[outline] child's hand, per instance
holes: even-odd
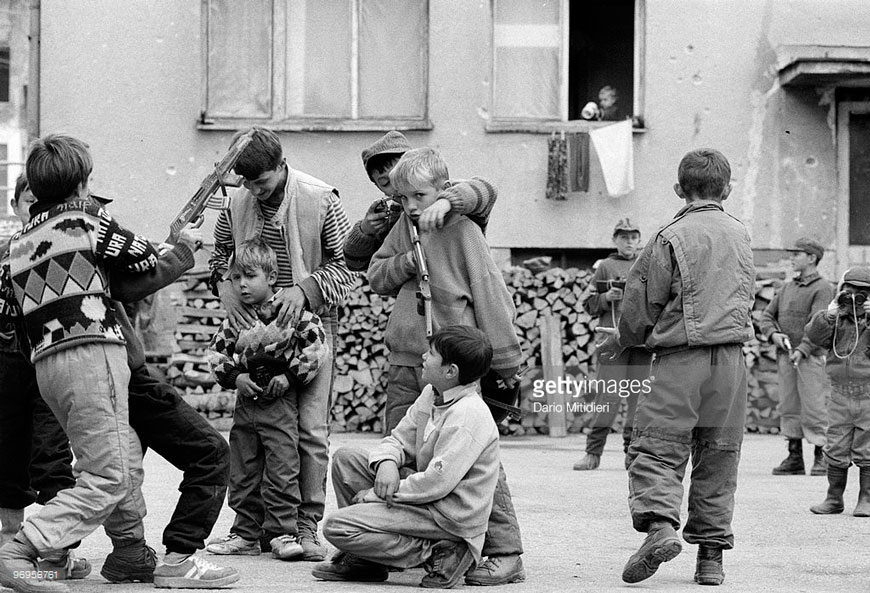
[[[839,312],[839,305],[837,301],[836,296],[828,306],[826,311],[826,315],[828,319],[832,320],[836,318]],[[865,305],[867,304],[865,301]]]
[[[287,327],[294,324],[307,303],[307,298],[300,287],[297,285],[292,287],[283,289],[275,298],[272,305],[278,308],[278,314],[276,318],[276,323],[282,327]]]
[[[352,499],[351,504],[356,504],[372,502],[385,502],[381,499],[374,493],[373,487],[368,489],[362,490],[356,493]]]
[[[777,349],[784,350],[791,350],[786,346],[785,339],[787,338],[786,334],[779,332],[774,332],[770,337],[771,341]]]
[[[617,329],[612,328],[596,327],[595,332],[599,334],[605,334],[604,340],[596,344],[597,350],[599,355],[599,359],[608,361],[613,360],[619,356],[624,349],[619,346]]]
[[[870,299],[867,300],[866,299],[862,306],[863,310],[865,316],[870,316]]]
[[[604,294],[605,298],[608,302],[612,302],[622,300],[623,296],[623,289],[615,286],[611,288]]]
[[[289,379],[284,375],[276,375],[278,376],[272,377],[265,391],[265,396],[274,399],[281,397],[288,392],[290,385]]]
[[[434,203],[422,211],[417,222],[420,232],[429,232],[443,227],[446,214],[450,212],[452,206],[448,199],[437,199]]]
[[[792,365],[796,367],[800,364],[804,357],[803,353],[799,350],[794,350],[789,354],[789,359]]]
[[[204,220],[204,216],[200,216],[192,222],[185,225],[178,233],[178,242],[187,244],[190,249],[195,252],[197,250],[203,245],[203,235],[200,227],[202,226]]]
[[[364,234],[369,235],[373,235],[377,234],[387,226],[389,215],[389,207],[384,199],[377,199],[369,207],[361,223],[361,229]]]
[[[239,394],[239,395],[256,399],[264,392],[252,379],[248,373],[240,373],[236,379],[236,384]]]
[[[400,479],[399,470],[397,464],[391,460],[382,461],[378,466],[377,473],[375,478],[373,490],[376,495],[390,504],[392,503],[392,497],[398,487]]]
[[[232,328],[237,331],[250,328],[257,320],[256,313],[253,308],[241,302],[238,298],[233,289],[230,281],[224,281],[219,286],[219,293],[222,306],[227,313],[228,319]]]

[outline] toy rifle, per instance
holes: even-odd
[[[424,315],[426,327],[426,338],[431,337],[433,333],[433,324],[431,302],[431,291],[429,281],[429,274],[418,231],[415,222],[409,218],[409,234],[413,249],[417,266],[418,288],[416,293],[417,301],[418,314]]]
[[[238,137],[232,144],[222,159],[216,163],[214,170],[205,177],[196,193],[188,201],[170,224],[170,234],[166,242],[175,244],[179,233],[184,226],[199,217],[206,208],[219,209],[226,209],[229,204],[229,198],[226,191],[226,185],[236,186],[240,185],[238,177],[228,182],[228,177],[245,147],[250,143],[253,137],[252,131]],[[214,199],[214,195],[219,188],[223,192],[221,196]]]

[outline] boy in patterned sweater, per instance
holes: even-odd
[[[128,423],[128,385],[130,377],[125,343],[107,287],[107,274],[112,271],[139,273],[155,268],[159,255],[147,240],[121,227],[107,212],[89,200],[88,182],[93,164],[87,145],[75,138],[55,134],[33,142],[26,163],[26,175],[37,201],[31,208],[31,220],[11,239],[8,262],[0,273],[0,315],[22,318],[31,349],[39,390],[69,438],[75,458],[76,484],[58,495],[27,520],[13,540],[0,548],[0,584],[18,591],[67,591],[65,584],[44,581],[36,570],[36,558],[57,557],[64,549],[104,525],[116,551],[135,557],[143,556],[145,507],[140,488],[142,479],[140,443]]]
[[[330,352],[325,332],[318,316],[304,309],[292,326],[278,324],[273,307],[278,264],[275,252],[265,241],[255,239],[242,243],[230,266],[230,278],[238,300],[256,310],[259,318],[249,329],[236,329],[228,318],[216,334],[211,347],[210,361],[217,381],[225,388],[238,390],[230,438],[230,459],[229,505],[237,514],[229,535],[208,545],[205,550],[215,554],[260,555],[260,539],[268,538],[274,557],[283,560],[301,559],[303,553],[298,526],[298,515],[301,499],[299,483],[300,464],[298,414],[298,390],[313,379],[328,361]]]

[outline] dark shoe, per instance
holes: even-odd
[[[420,586],[426,588],[453,588],[458,584],[474,563],[473,555],[464,541],[439,540],[434,546],[430,557],[422,564],[427,574],[421,581]]]
[[[323,562],[326,558],[327,550],[320,542],[318,536],[316,526],[313,527],[307,524],[299,524],[298,528],[299,532],[297,540],[302,547],[302,561]]]
[[[180,562],[175,564],[160,562],[154,571],[154,585],[158,588],[213,589],[224,587],[238,581],[240,577],[238,571],[232,568],[220,567],[211,563],[196,555],[192,555]]]
[[[310,572],[315,578],[328,581],[380,582],[387,581],[389,574],[388,568],[381,564],[365,560],[344,552],[338,552],[330,561],[320,563]]]
[[[870,467],[861,467],[859,476],[860,484],[858,503],[853,513],[854,516],[859,517],[870,517]]]
[[[78,580],[86,578],[92,571],[91,565],[87,559],[75,557],[72,552],[66,551],[62,556],[57,559],[43,559],[38,561],[38,570],[45,572],[52,571],[55,575],[52,580]]]
[[[810,508],[811,512],[815,514],[838,514],[843,512],[844,508],[843,494],[846,488],[848,469],[835,467],[828,465],[827,470],[828,481],[829,485],[826,498],[823,502]]]
[[[773,475],[805,475],[805,468],[802,453],[802,443],[801,439],[788,439],[788,449],[789,453],[787,457],[783,460],[781,464],[773,469]]]
[[[578,471],[583,471],[594,470],[598,468],[600,464],[600,455],[598,455],[587,453],[581,460],[573,465],[573,470]]]
[[[827,475],[827,462],[824,457],[821,446],[816,446],[814,450],[814,462],[810,472],[810,476],[822,476]]]
[[[44,580],[38,572],[36,563],[37,551],[29,542],[25,543],[14,539],[0,548],[0,585],[10,588],[19,593],[68,593],[69,589],[66,585],[48,580]]]
[[[723,558],[722,550],[717,548],[709,548],[704,546],[700,546],[698,552],[696,563],[696,569],[694,577],[695,582],[702,585],[720,585],[724,581]]]
[[[488,557],[486,561],[467,573],[464,580],[467,585],[492,586],[521,582],[525,581],[525,573],[520,555],[499,555]]]
[[[108,581],[114,583],[129,583],[136,582],[151,583],[154,579],[154,570],[157,564],[155,551],[142,541],[128,546],[117,547],[107,556],[100,573]]]
[[[653,523],[645,540],[637,552],[630,557],[623,570],[622,578],[625,583],[635,583],[647,579],[656,572],[661,563],[669,561],[676,557],[681,551],[682,545],[673,527],[667,523]]]

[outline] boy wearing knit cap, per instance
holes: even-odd
[[[827,423],[826,402],[829,392],[829,384],[825,374],[824,349],[814,348],[804,340],[804,328],[814,313],[826,308],[834,294],[833,287],[817,272],[817,266],[824,253],[822,245],[809,237],[796,240],[791,252],[791,262],[795,277],[783,286],[764,311],[760,323],[761,334],[776,345],[779,380],[779,406],[781,431],[788,441],[788,456],[773,471],[773,475],[805,475],[805,469],[802,451],[802,438],[815,446],[811,475],[826,475],[826,469],[822,451]]]
[[[598,263],[590,287],[590,292],[583,304],[586,311],[598,320],[599,327],[614,328],[620,319],[623,288],[629,271],[636,259],[640,244],[641,235],[639,227],[628,218],[622,218],[616,225],[613,232],[613,240],[617,251]],[[587,438],[585,457],[572,467],[579,471],[598,469],[607,438],[623,399],[628,403],[623,430],[623,450],[627,454],[639,391],[631,389],[616,393],[606,387],[596,396],[596,404],[602,404],[592,421],[592,429]],[[597,383],[609,386],[624,384],[640,385],[643,380],[648,378],[651,355],[642,347],[629,348],[615,360],[599,359]],[[626,381],[637,383],[620,383]]]
[[[845,272],[838,294],[825,310],[815,313],[806,329],[806,338],[811,345],[824,349],[827,353],[826,369],[831,381],[831,395],[828,405],[830,423],[827,429],[824,453],[827,460],[827,473],[829,485],[826,500],[810,509],[814,514],[838,514],[844,510],[843,494],[846,487],[848,467],[853,463],[860,468],[860,486],[858,502],[853,514],[858,517],[870,517],[870,322],[870,266],[856,266]]]

